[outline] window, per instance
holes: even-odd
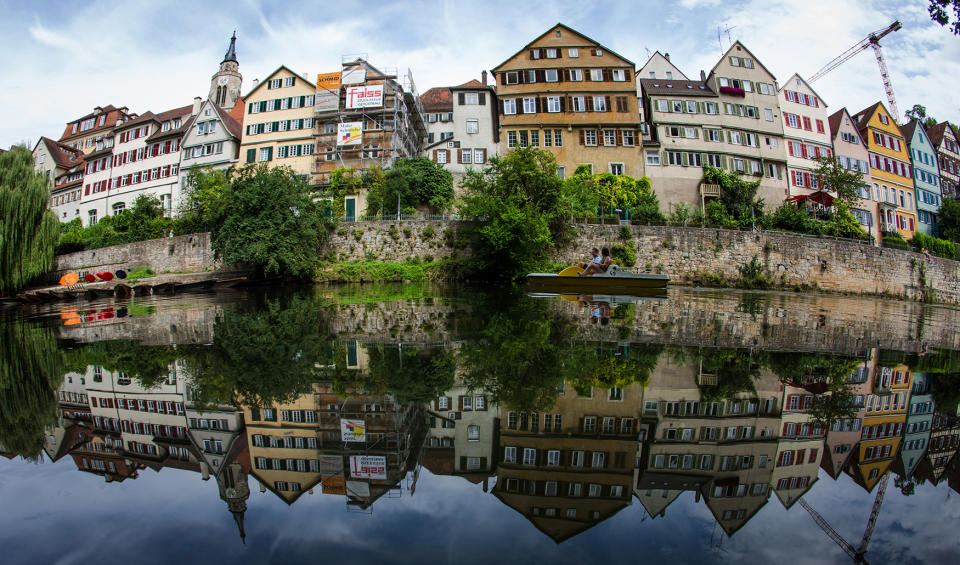
[[[516,463],[516,447],[504,447],[504,463]]]
[[[660,155],[659,151],[653,150],[646,150],[646,164],[650,166],[658,166],[661,164],[660,159]]]
[[[584,134],[584,139],[585,145],[590,146],[597,146],[597,130],[589,129],[587,130],[583,130]]]
[[[635,146],[635,130],[626,129],[621,131],[622,145],[628,147]]]
[[[485,163],[485,150],[481,149],[475,149],[474,152],[474,164],[481,164]],[[483,400],[483,397],[478,397],[477,400],[479,401]]]
[[[555,113],[561,111],[560,96],[551,96],[547,98],[547,112]]]
[[[441,164],[445,164],[447,161],[447,154],[446,150],[438,150],[436,153],[437,159],[437,163]]]
[[[603,69],[590,69],[589,74],[590,72],[590,81],[603,81]]]
[[[596,433],[596,428],[597,418],[594,416],[588,416],[584,418],[584,433]]]
[[[569,79],[576,82],[583,81],[583,73],[582,69],[569,69]]]
[[[517,132],[515,131],[508,131],[508,147],[512,148],[516,146],[517,144]]]
[[[571,96],[572,108],[572,112],[586,112],[585,100],[585,96]]]
[[[591,466],[594,468],[603,468],[605,464],[605,452],[592,452],[592,461]]]
[[[528,114],[532,114],[536,113],[536,97],[523,97],[523,113]]]
[[[258,155],[258,161],[262,162],[263,161],[267,161],[271,160],[272,152],[272,148],[266,147],[268,148],[260,148]]]
[[[656,102],[657,107],[657,111],[666,113],[670,111],[669,104],[668,100],[662,99],[658,99]]]
[[[516,114],[516,99],[508,98],[503,100],[503,110],[504,114],[509,115]]]
[[[568,57],[571,58],[578,58],[579,56],[579,49],[577,48],[568,48]]]
[[[624,69],[614,69],[612,72],[612,77],[613,81],[626,81],[626,74]]]
[[[523,465],[532,466],[536,464],[536,450],[532,448],[524,448],[523,453]]]
[[[478,425],[471,425],[467,427],[468,437],[468,441],[473,442],[479,441],[480,429]]]
[[[705,113],[708,114],[714,115],[718,114],[718,107],[717,103],[713,102],[705,102],[704,105]]]
[[[607,129],[608,130],[603,130],[604,146],[616,146],[616,134],[615,130]]]
[[[546,82],[558,82],[558,69],[545,69],[545,78]]]
[[[547,455],[547,466],[559,466],[560,462],[560,450],[548,450]]]
[[[607,112],[606,100],[606,96],[593,96],[593,110],[596,112]]]

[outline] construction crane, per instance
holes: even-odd
[[[902,28],[900,20],[894,22],[887,28],[873,32],[864,39],[827,64],[808,79],[808,83],[812,83],[866,49],[872,47],[875,53],[891,112],[896,122],[900,124],[900,116],[888,70],[884,58],[880,42],[882,38]]]
[[[885,473],[882,477],[872,509],[860,546],[856,548],[848,542],[818,513],[804,500],[800,500],[801,506],[808,511],[813,519],[821,529],[849,555],[855,564],[868,565],[865,556],[883,500],[889,477],[889,473]]]

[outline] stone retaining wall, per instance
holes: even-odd
[[[221,265],[218,261],[214,261],[209,233],[198,233],[174,237],[136,242],[128,244],[83,251],[57,256],[55,260],[55,271],[49,278],[57,281],[64,272],[105,271],[150,266],[156,273],[210,271],[219,269]]]

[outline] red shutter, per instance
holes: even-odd
[[[788,153],[790,156],[794,156],[793,145],[793,143],[791,142],[787,142],[788,149]]]

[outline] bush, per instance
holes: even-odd
[[[956,260],[960,260],[960,250],[957,245],[950,241],[933,237],[920,232],[916,232],[910,242],[910,244],[915,250],[920,251],[925,248],[936,256]]]
[[[882,240],[881,242],[883,247],[906,250],[911,250],[910,245],[896,232],[884,232],[882,236]]]
[[[611,249],[611,255],[616,263],[622,267],[631,268],[636,264],[636,248],[633,241],[629,240],[623,245],[618,244],[613,246]]]
[[[685,203],[681,203],[673,207],[667,219],[667,223],[672,226],[686,226],[691,223],[692,216],[689,208]]]
[[[769,276],[764,272],[764,268],[762,264],[758,259],[757,255],[754,255],[749,263],[742,264],[738,268],[741,278],[738,285],[743,288],[760,289],[772,287],[773,282]]]

